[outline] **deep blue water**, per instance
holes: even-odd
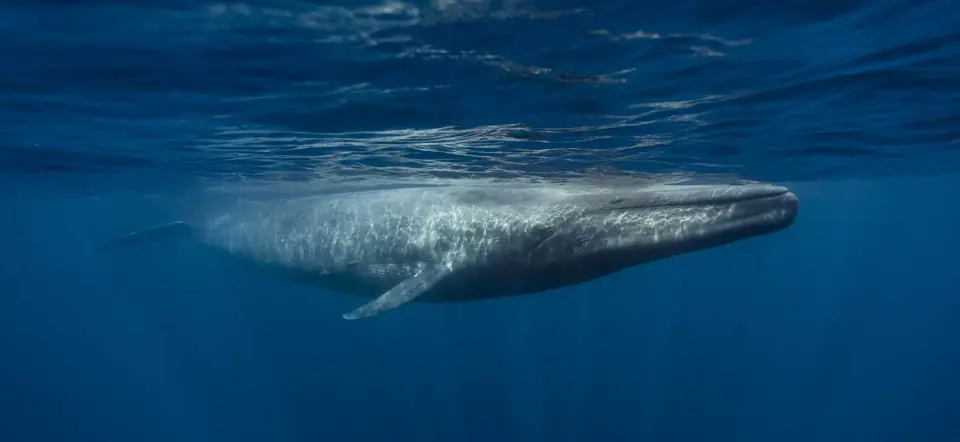
[[[960,4],[953,1],[623,1],[445,0],[409,2],[252,1],[241,3],[150,1],[0,2],[0,412],[0,441],[531,441],[638,440],[675,441],[960,441],[960,280],[953,257],[959,248],[960,76]],[[124,254],[105,254],[101,244],[114,235],[175,218],[210,190],[283,191],[441,179],[554,179],[651,174],[722,176],[774,182],[791,187],[800,198],[800,217],[788,231],[649,264],[573,288],[527,297],[454,305],[410,305],[371,320],[348,322],[339,318],[358,301],[224,263],[192,245],[172,241]]]

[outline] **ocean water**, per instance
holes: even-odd
[[[960,6],[951,1],[562,1],[510,0],[202,2],[201,0],[0,2],[0,412],[0,441],[620,441],[960,441],[960,275],[956,270],[960,135]],[[798,221],[785,231],[641,266],[583,285],[531,296],[453,305],[414,304],[362,322],[339,318],[359,301],[225,263],[189,243],[164,241],[123,254],[105,253],[103,243],[118,234],[175,219],[207,195],[250,191],[264,197],[348,188],[473,179],[497,182],[626,179],[760,180],[789,186],[801,199]]]

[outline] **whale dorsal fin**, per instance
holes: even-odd
[[[374,300],[350,312],[343,315],[344,319],[353,320],[371,316],[394,309],[415,299],[431,288],[435,286],[437,282],[452,272],[447,266],[432,266],[424,269],[414,276],[401,282]]]
[[[169,223],[155,226],[142,230],[132,232],[112,239],[105,243],[105,246],[109,248],[116,247],[123,245],[130,245],[145,242],[188,236],[194,233],[193,229],[186,221],[175,221]]]

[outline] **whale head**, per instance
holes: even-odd
[[[795,221],[798,208],[798,198],[785,187],[765,184],[741,185],[675,185],[624,190],[581,196],[590,201],[587,208],[568,221],[560,233],[540,246],[540,258],[549,263],[553,271],[564,272],[570,280],[586,280],[629,267],[680,254],[709,248],[786,229]]]

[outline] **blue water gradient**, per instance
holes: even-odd
[[[956,270],[960,135],[960,7],[956,1],[594,1],[536,0],[328,1],[0,1],[0,441],[199,441],[677,441],[960,441],[960,275]],[[800,197],[800,216],[789,230],[636,268],[581,286],[525,297],[455,305],[410,305],[366,321],[343,321],[339,315],[358,306],[357,299],[232,266],[187,240],[162,242],[116,254],[103,251],[106,238],[177,218],[195,207],[201,194],[255,193],[264,199],[297,193],[457,179],[612,179],[624,175],[676,180],[696,174],[696,180],[764,179],[791,187]]]

